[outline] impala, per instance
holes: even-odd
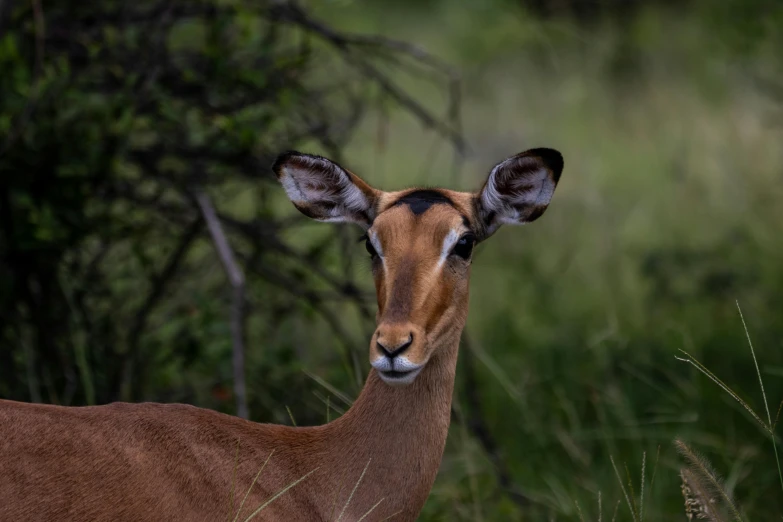
[[[382,192],[327,158],[294,152],[283,153],[272,167],[291,201],[303,214],[320,221],[357,223],[365,230],[365,246],[370,256],[377,295],[377,327],[369,343],[370,374],[357,400],[343,416],[322,426],[298,427],[254,423],[216,412],[185,405],[115,403],[91,407],[68,407],[0,401],[0,521],[112,520],[240,520],[329,521],[415,520],[427,499],[440,464],[448,431],[459,341],[467,317],[470,267],[474,245],[492,235],[502,223],[520,224],[536,220],[548,206],[564,165],[559,152],[541,147],[521,153],[495,165],[482,189],[476,193],[414,188],[396,192]]]

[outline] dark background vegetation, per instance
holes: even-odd
[[[762,414],[765,410],[736,301],[740,303],[759,358],[773,423],[783,394],[783,131],[783,7],[776,1],[506,0],[447,2],[318,0],[299,4],[242,0],[99,2],[0,0],[0,398],[71,405],[100,404],[118,400],[184,402],[275,423],[319,424],[347,409],[368,370],[365,345],[373,325],[374,301],[367,262],[353,228],[312,223],[292,210],[268,168],[277,153],[292,148],[326,154],[387,191],[415,183],[476,189],[493,163],[525,148],[550,145],[563,151],[567,167],[547,215],[531,227],[503,229],[475,254],[470,321],[459,367],[452,427],[443,466],[421,520],[598,520],[610,520],[621,500],[617,520],[684,520],[678,473],[681,463],[671,442],[678,435],[709,457],[752,520],[773,520],[783,511],[783,496],[770,438],[740,405],[692,367],[674,359],[683,348],[705,364]]]

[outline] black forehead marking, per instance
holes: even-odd
[[[453,202],[443,194],[436,190],[417,190],[407,194],[395,202],[395,206],[403,204],[407,204],[411,210],[415,215],[419,215],[425,212],[434,204],[446,204],[454,206]]]

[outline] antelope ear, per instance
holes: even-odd
[[[546,148],[537,148],[520,153],[501,162],[492,169],[484,186],[477,195],[478,215],[485,228],[485,237],[490,236],[502,223],[521,224],[533,221],[542,215],[548,206],[561,174],[564,164],[562,156],[558,151]]]
[[[291,201],[298,210],[307,216],[320,221],[335,222],[355,222],[366,228],[370,227],[375,216],[377,203],[380,193],[358,177],[330,160],[323,157],[291,151],[279,156],[273,165],[273,169]]]

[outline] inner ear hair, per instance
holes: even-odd
[[[322,221],[339,222],[354,222],[366,227],[370,226],[374,217],[379,193],[360,178],[338,164],[324,157],[292,151],[279,155],[273,166],[273,170],[296,208],[309,217]]]
[[[531,149],[511,157],[496,165],[491,171],[483,188],[477,195],[478,214],[485,228],[485,236],[492,234],[502,223],[521,224],[533,221],[542,215],[547,208],[560,177],[564,165],[562,155],[554,149],[537,148]]]

